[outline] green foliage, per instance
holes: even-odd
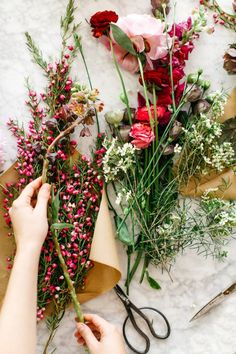
[[[129,38],[117,25],[113,24],[111,24],[112,33],[114,38],[117,43],[118,44],[129,53],[135,56],[137,56],[137,54],[135,50],[132,42]]]
[[[28,48],[32,55],[34,62],[38,64],[43,70],[46,70],[47,68],[47,63],[44,59],[42,53],[42,52],[36,44],[28,32],[25,33],[26,39],[26,44]]]
[[[156,290],[160,290],[161,288],[161,287],[157,281],[151,277],[150,276],[148,271],[146,271],[146,274],[145,272],[147,280],[151,288],[155,289]]]
[[[134,243],[134,242],[131,231],[130,233],[126,224],[120,216],[116,214],[114,217],[117,231],[118,237],[119,240],[123,243],[129,246],[133,245]]]

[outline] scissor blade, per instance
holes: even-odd
[[[219,294],[213,299],[209,302],[201,309],[194,315],[190,321],[191,322],[197,319],[207,313],[214,307],[221,303],[224,300],[225,296],[222,292]]]
[[[236,290],[236,283],[233,283],[232,285],[222,292],[221,292],[210,301],[201,309],[196,313],[190,321],[191,322],[199,318],[210,311],[212,308],[218,305],[229,295],[235,292]]]

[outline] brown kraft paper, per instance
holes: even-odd
[[[115,235],[112,224],[105,192],[103,192],[100,208],[98,215],[91,247],[90,258],[94,263],[94,267],[89,272],[87,277],[85,289],[83,291],[78,293],[78,298],[81,303],[83,303],[96,297],[112,289],[120,279],[121,274],[115,240]],[[0,207],[0,306],[1,306],[7,286],[10,272],[7,268],[7,264],[6,259],[14,253],[15,246],[13,238],[7,236],[9,229],[6,225],[3,216],[4,212],[3,208]],[[18,178],[18,175],[13,165],[0,176],[0,183],[3,187],[8,182],[16,182]],[[4,204],[3,203],[4,194],[0,192],[0,206]]]
[[[198,179],[190,178],[189,182],[185,187],[181,189],[180,193],[184,196],[197,197],[201,196],[205,191],[210,190],[218,190],[214,191],[214,195],[229,200],[236,200],[236,176],[235,172],[231,169],[227,169],[220,173],[213,173],[202,177]],[[227,120],[236,116],[236,87],[231,93],[225,107],[225,112],[221,120],[223,122]]]

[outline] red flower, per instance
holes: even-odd
[[[163,67],[159,67],[158,69],[154,70],[150,70],[145,72],[144,75],[144,80],[147,85],[152,87],[152,85],[158,86],[160,88],[166,87],[170,85],[170,78],[169,74],[168,69]],[[140,76],[139,80],[140,84],[143,84],[142,79]]]
[[[171,87],[168,87],[159,92],[157,92],[157,104],[160,106],[167,106],[172,104]]]
[[[169,34],[172,38],[173,37],[175,33],[175,36],[179,38],[179,40],[182,40],[183,36],[186,32],[189,32],[192,28],[192,19],[190,16],[186,22],[182,22],[178,24],[173,25],[170,31],[169,30]]]
[[[145,105],[145,107],[141,107],[137,109],[136,116],[136,120],[140,122],[146,123],[150,123],[150,119],[148,111],[148,109]],[[157,106],[156,108],[156,112],[157,118],[159,123],[161,123],[166,111],[166,108],[161,106]],[[153,121],[155,118],[155,109],[153,105],[150,106],[150,108]]]
[[[150,126],[145,124],[140,123],[136,123],[132,125],[129,135],[133,138],[135,139],[130,142],[137,148],[140,149],[144,149],[148,147],[155,138],[155,136]]]
[[[108,31],[111,22],[117,23],[119,17],[118,16],[114,11],[104,11],[102,12],[98,12],[93,15],[90,20],[91,27],[93,28],[92,32],[94,37],[98,38],[102,36],[107,29]]]

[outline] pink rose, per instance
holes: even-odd
[[[164,33],[165,25],[162,21],[151,16],[146,14],[142,15],[132,14],[125,17],[120,17],[117,22],[116,25],[120,27],[124,31],[134,44],[137,52],[141,52],[145,51],[148,58],[152,60],[156,60],[162,58],[167,54],[168,50],[167,44],[168,34]]]
[[[145,124],[140,123],[136,123],[132,125],[129,135],[133,138],[135,139],[130,142],[137,148],[140,149],[144,149],[148,147],[155,138],[155,136],[150,126]]]
[[[125,17],[120,17],[116,23],[116,25],[122,29],[127,35],[133,43],[136,50],[139,53],[145,52],[147,60],[147,63],[151,69],[153,66],[152,61],[162,58],[166,56],[168,52],[168,48],[167,44],[169,37],[168,33],[164,33],[165,25],[161,20],[155,18],[149,15],[142,15],[132,14]],[[118,62],[124,69],[129,71],[133,73],[137,72],[139,68],[137,58],[130,54],[116,43],[115,43],[113,38],[114,52]],[[113,37],[111,32],[111,39]]]

